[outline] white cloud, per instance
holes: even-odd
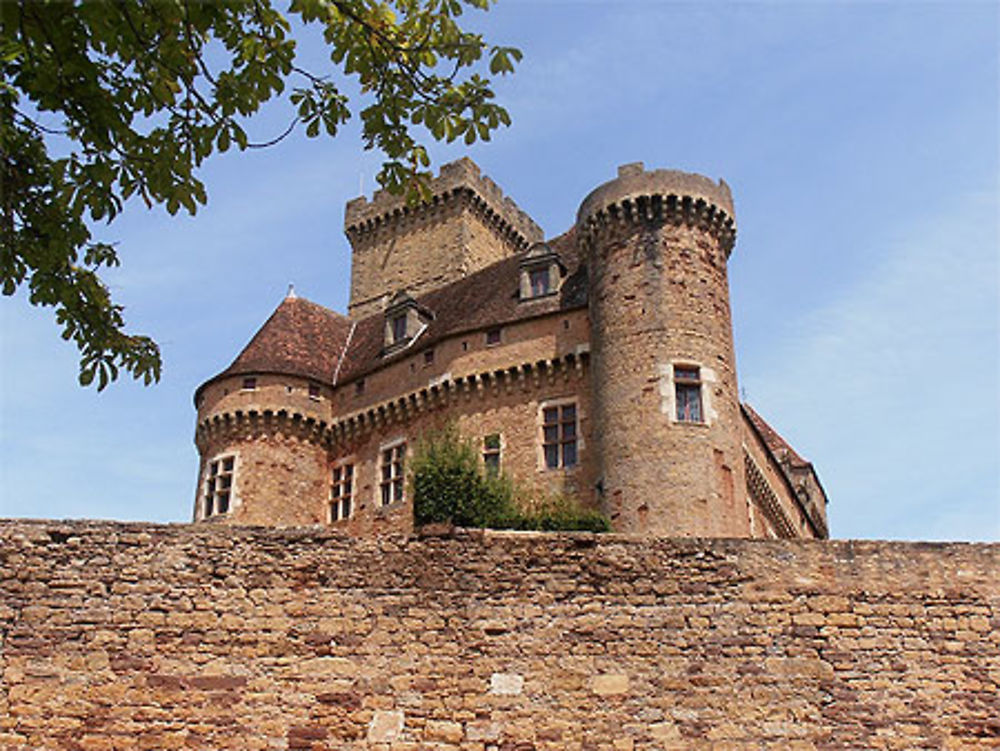
[[[991,192],[960,197],[947,205],[926,203],[927,215],[873,245],[870,253],[884,260],[873,265],[872,273],[839,299],[788,328],[788,337],[766,360],[756,361],[745,379],[751,402],[757,402],[780,430],[789,428],[789,440],[814,460],[831,497],[832,530],[836,536],[901,537],[982,539],[1000,537],[1000,488],[998,484],[998,399],[998,280],[996,195]]]

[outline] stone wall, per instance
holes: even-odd
[[[996,748],[1000,740],[1000,545],[857,542],[641,539],[619,536],[459,533],[437,537],[349,539],[318,528],[273,529],[74,522],[5,522],[0,531],[0,749],[463,749],[472,750],[753,748],[832,749]]]

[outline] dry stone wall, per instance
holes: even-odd
[[[0,749],[336,749],[599,750],[717,748],[830,749],[996,748],[1000,741],[1000,590],[998,545],[794,541],[641,539],[614,535],[455,532],[435,536],[350,539],[319,528],[277,529],[77,522],[5,522],[0,531]]]

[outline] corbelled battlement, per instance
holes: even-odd
[[[674,170],[661,169],[646,171],[642,162],[619,166],[617,178],[598,187],[585,198],[577,212],[577,226],[586,232],[609,220],[657,216],[672,221],[704,224],[719,239],[728,256],[735,242],[735,226],[733,202],[729,187],[721,178],[718,183],[701,175]]]
[[[475,204],[495,222],[518,236],[518,244],[524,246],[544,239],[542,229],[509,197],[504,195],[499,186],[487,176],[481,174],[479,167],[470,158],[464,157],[442,166],[438,176],[431,179],[429,186],[432,198],[427,202],[413,206],[408,205],[404,196],[394,195],[384,190],[376,191],[371,201],[362,196],[348,202],[345,211],[345,231],[349,234],[362,233],[411,215],[430,209],[451,197],[467,192]]]

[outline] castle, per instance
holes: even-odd
[[[348,316],[289,294],[229,367],[196,389],[197,446],[201,457],[194,520],[271,526],[332,524],[358,537],[413,528],[406,478],[407,459],[421,434],[450,422],[478,444],[486,470],[506,472],[536,492],[565,494],[608,515],[614,531],[654,536],[827,538],[826,497],[814,469],[738,396],[726,265],[736,237],[730,188],[698,175],[627,165],[583,200],[572,229],[545,242],[541,228],[467,158],[444,166],[430,184],[432,199],[416,206],[382,192],[348,202],[344,225],[353,250]]]

